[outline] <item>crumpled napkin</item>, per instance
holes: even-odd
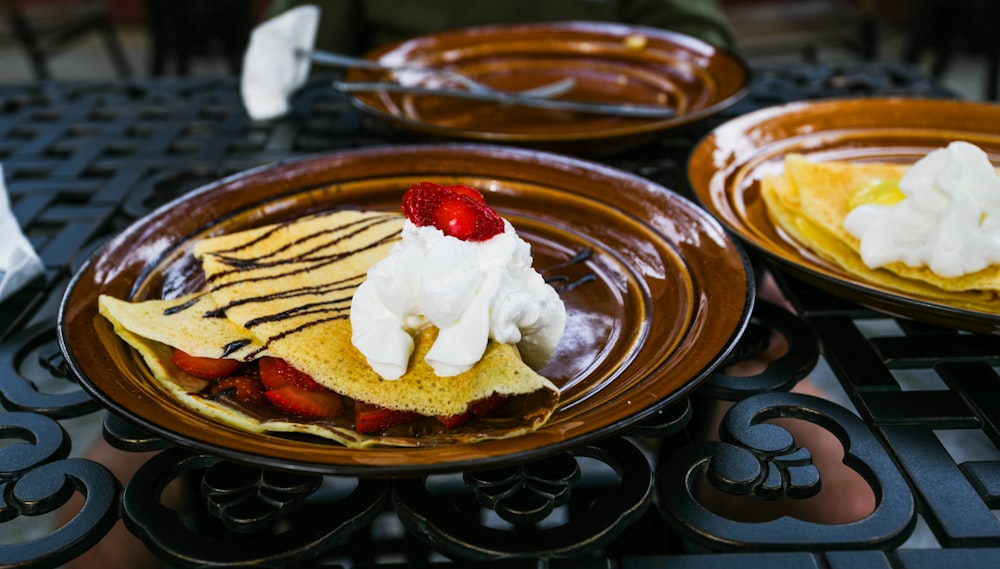
[[[285,115],[289,109],[289,97],[306,82],[311,66],[311,58],[307,55],[313,50],[320,13],[319,6],[303,5],[287,11],[259,25],[252,31],[244,58],[240,89],[241,96],[248,114],[253,120],[265,120]]]
[[[25,284],[43,272],[44,266],[28,240],[22,232],[12,212],[8,195],[3,179],[3,171],[0,165],[0,237],[0,301],[5,300]]]

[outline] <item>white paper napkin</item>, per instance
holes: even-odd
[[[0,166],[0,237],[0,295],[1,302],[15,292],[22,286],[40,274],[44,269],[42,262],[21,230],[11,210],[10,202],[4,182],[2,166]]]
[[[306,82],[311,66],[311,59],[308,55],[313,49],[321,9],[314,5],[303,5],[287,11],[257,26],[252,32],[244,58],[240,90],[247,113],[253,120],[264,120],[281,116],[289,111],[289,97]]]

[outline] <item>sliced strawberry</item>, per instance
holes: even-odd
[[[483,417],[491,415],[506,403],[508,396],[500,393],[495,393],[485,398],[475,401],[470,404],[469,410],[477,417]]]
[[[432,214],[432,224],[446,234],[462,240],[480,241],[483,239],[470,239],[478,230],[483,206],[463,196],[456,195],[442,201]]]
[[[485,204],[485,199],[482,193],[478,189],[464,185],[454,185],[442,186],[431,182],[423,181],[411,186],[410,199],[418,199],[421,197],[445,193],[456,193],[464,195],[482,204]]]
[[[263,387],[258,379],[248,376],[240,375],[236,376],[225,377],[215,380],[209,388],[209,395],[217,395],[225,392],[229,392],[239,401],[247,405],[262,406],[268,403]]]
[[[231,376],[237,373],[244,364],[238,360],[222,358],[216,358],[193,356],[181,350],[174,348],[171,357],[171,361],[184,372],[197,377],[207,379],[216,379]]]
[[[404,194],[402,198],[402,211],[410,221],[419,226],[433,225],[433,212],[439,207],[447,192],[440,186],[427,182],[421,182],[410,187]]]
[[[478,191],[467,186],[440,186],[430,183],[424,182],[410,187],[403,196],[402,209],[409,220],[417,226],[433,226],[441,230],[446,234],[467,241],[484,241],[504,231],[503,221],[497,212],[485,204],[485,200]]]
[[[359,433],[374,433],[389,427],[409,422],[417,419],[422,416],[415,412],[402,411],[389,409],[359,401],[355,401],[355,430]]]
[[[444,186],[445,189],[467,196],[480,203],[485,205],[486,201],[482,193],[478,189],[463,185],[453,185],[449,186]]]
[[[315,381],[309,375],[296,369],[281,358],[271,357],[264,357],[257,360],[262,383],[268,389],[273,389],[288,384],[295,386],[308,391],[324,392],[329,390]]]
[[[467,411],[458,415],[445,416],[439,415],[435,418],[447,429],[453,429],[461,426],[467,423],[472,419],[473,415],[471,412]]]
[[[465,413],[449,416],[437,416],[436,419],[449,430],[463,425],[470,421],[473,417],[485,417],[490,415],[503,406],[508,396],[497,393],[495,393],[487,397],[471,402]]]
[[[306,418],[318,419],[336,417],[343,413],[345,408],[343,400],[341,396],[329,390],[321,392],[303,389],[291,384],[286,384],[263,392],[266,398],[275,408],[286,413]]]

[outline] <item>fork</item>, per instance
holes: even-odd
[[[387,65],[371,60],[322,51],[297,50],[295,54],[299,57],[307,57],[316,63],[345,68],[352,68],[392,72],[411,72],[440,77],[459,85],[474,93],[508,93],[537,98],[554,98],[567,92],[575,86],[575,79],[571,77],[564,78],[541,86],[525,90],[513,91],[503,91],[482,83],[460,73],[451,70],[430,68],[417,65]]]

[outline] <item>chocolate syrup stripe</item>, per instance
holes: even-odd
[[[270,267],[286,263],[292,260],[306,260],[316,253],[333,247],[345,240],[349,239],[385,223],[398,220],[397,216],[382,216],[374,218],[366,218],[342,225],[322,229],[304,236],[292,242],[284,243],[278,248],[255,257],[235,257],[228,254],[245,247],[240,246],[227,250],[208,253],[234,269],[213,276],[214,279],[245,270]],[[297,245],[331,235],[335,237],[331,240],[324,241],[310,249],[293,257],[280,257],[279,255]],[[342,235],[336,235],[351,228],[355,229]],[[273,233],[281,228],[274,228],[269,234]],[[259,238],[251,242],[260,242]]]
[[[316,256],[317,252],[328,249],[389,222],[399,220],[394,215],[363,219],[331,228],[325,228],[302,237],[293,243],[284,245],[253,258],[233,258],[231,254],[250,245],[246,244],[222,251],[210,253],[234,269],[215,274],[208,279],[209,289],[214,292],[228,287],[283,278],[297,274],[309,272],[340,261],[367,250],[398,239],[398,233],[394,232],[364,246],[328,255]],[[276,341],[306,329],[323,323],[347,318],[352,294],[346,294],[336,298],[304,304],[276,313],[261,315],[242,324],[248,330],[266,323],[276,323],[291,319],[308,319],[298,325],[281,331],[267,338],[260,338],[263,342],[260,347],[243,356],[243,360],[250,361]],[[226,311],[235,306],[250,304],[262,304],[270,301],[300,297],[329,295],[338,291],[353,291],[364,278],[365,274],[358,274],[334,282],[281,291],[270,294],[244,297],[205,313],[203,317],[226,317]],[[254,276],[222,283],[210,284],[225,276],[261,269],[277,267],[283,265],[297,265],[276,274]],[[280,257],[294,245],[318,239],[323,240],[319,245],[297,255]],[[288,224],[281,224],[250,242],[259,243]]]
[[[302,287],[274,293],[268,295],[252,296],[234,300],[225,305],[205,313],[205,317],[223,317],[228,309],[247,304],[265,303],[270,301],[287,299],[302,296],[319,296],[343,290],[354,290],[364,280],[365,274],[358,274],[329,284]]]
[[[267,323],[278,322],[292,318],[314,315],[314,314],[339,313],[347,312],[350,308],[351,296],[346,296],[330,300],[300,305],[278,313],[266,315],[255,318],[243,323],[243,326],[248,329]]]
[[[235,280],[210,286],[209,290],[213,292],[237,285],[280,279],[297,274],[310,272],[331,264],[339,262],[349,257],[398,239],[397,235],[393,234],[384,237],[376,241],[355,249],[306,260],[292,259],[279,263],[282,264],[295,264],[300,266],[283,272]],[[231,274],[244,271],[227,271],[225,274]],[[218,272],[216,276],[223,276],[224,274]],[[217,280],[213,277],[209,282]]]
[[[252,361],[262,352],[268,349],[272,343],[304,330],[311,327],[329,322],[348,318],[348,314],[340,314],[333,316],[309,321],[290,329],[281,332],[268,338],[263,342],[262,346],[242,357],[244,361]]]
[[[199,302],[205,293],[203,292],[191,298],[183,303],[166,308],[163,312],[164,317],[179,313],[190,308]]]

